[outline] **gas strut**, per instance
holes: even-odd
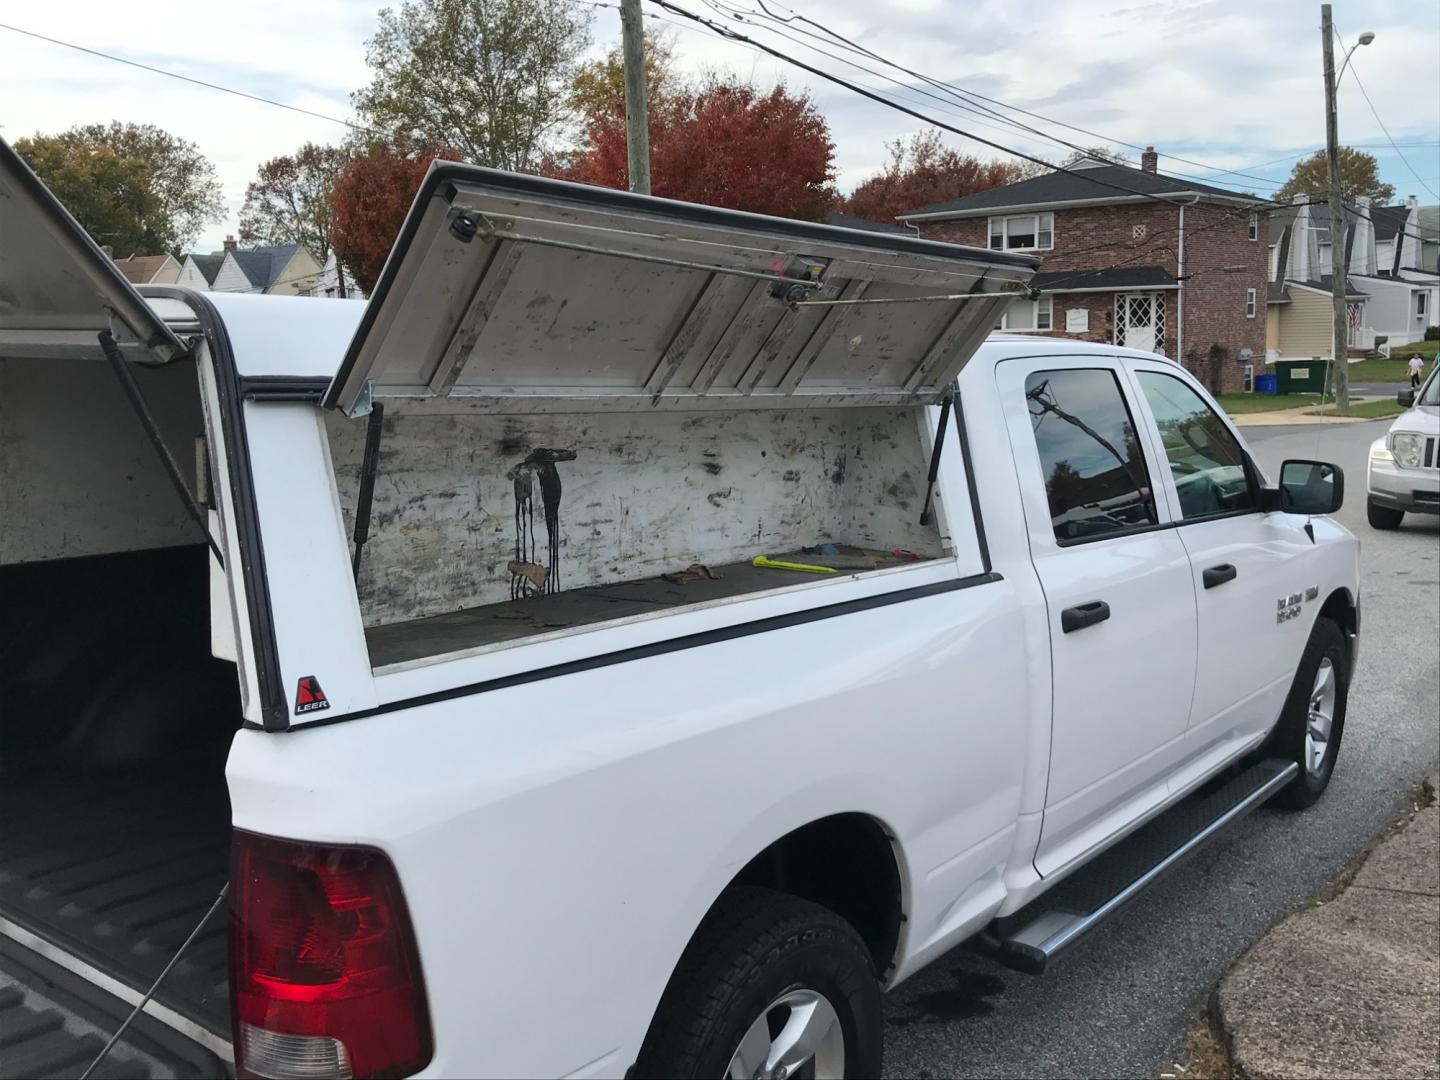
[[[159,455],[170,479],[192,518],[201,530],[222,569],[224,565],[224,557],[216,541],[210,532],[207,515],[190,489],[175,459],[166,445],[163,436],[135,379],[109,330],[101,330],[98,335],[99,343],[139,419],[151,443]]]

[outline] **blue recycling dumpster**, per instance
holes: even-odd
[[[1274,373],[1259,374],[1255,379],[1255,392],[1259,394],[1266,394],[1273,395],[1277,393],[1277,375]]]

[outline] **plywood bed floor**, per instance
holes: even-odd
[[[377,668],[594,624],[822,580],[821,574],[756,567],[747,562],[710,567],[716,578],[698,577],[678,585],[658,577],[589,587],[516,601],[506,601],[367,629],[366,636],[372,666]],[[875,569],[906,564],[899,558],[882,557],[874,559]],[[824,561],[818,557],[798,554],[774,557],[803,563]],[[863,571],[846,569],[822,578],[831,580]]]

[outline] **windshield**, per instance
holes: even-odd
[[[1435,406],[1440,405],[1440,378],[1435,370],[1431,374],[1419,393],[1416,404],[1422,406]]]

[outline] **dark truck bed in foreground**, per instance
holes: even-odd
[[[102,777],[60,773],[8,774],[0,794],[0,904],[0,916],[129,987],[145,990],[212,904],[227,876],[229,809],[225,790],[209,777],[158,777],[148,774]],[[229,1034],[226,970],[226,922],[223,910],[215,915],[163,983],[155,999],[227,1041]],[[17,986],[34,982],[21,969],[27,966],[7,952],[2,965],[11,985],[0,994],[32,1022]],[[21,1057],[12,1068],[12,1033],[19,1032],[6,1018],[0,1038],[0,1076],[35,1075]],[[117,1019],[99,1008],[99,1026],[109,1034],[129,1010],[122,1008]],[[207,1058],[205,1075],[215,1075],[215,1061],[197,1047],[193,1053]],[[58,1064],[58,1072],[78,1074],[85,1064]]]

